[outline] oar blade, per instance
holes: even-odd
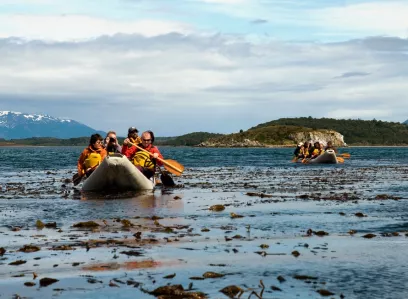
[[[171,173],[177,176],[179,176],[183,173],[184,169],[184,166],[178,162],[174,160],[170,159],[162,160],[166,163],[164,163],[164,168]]]
[[[340,156],[344,158],[350,158],[351,157],[350,153],[343,153],[338,156]]]
[[[166,173],[162,173],[160,176],[160,179],[162,183],[165,187],[174,187],[175,185],[175,183],[173,179],[170,175]]]
[[[344,158],[340,157],[337,157],[338,164],[339,163],[344,163]]]

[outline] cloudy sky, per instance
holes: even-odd
[[[130,125],[143,130],[151,129],[159,136],[174,136],[197,131],[229,133],[247,129],[260,123],[280,118],[309,116],[316,117],[375,119],[390,121],[405,121],[408,117],[408,1],[402,0],[178,0],[0,0],[0,110],[48,114],[52,116],[77,120],[96,129],[105,130],[115,129],[122,136]]]

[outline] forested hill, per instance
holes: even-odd
[[[344,135],[344,140],[350,145],[408,145],[408,125],[396,122],[388,122],[377,120],[364,120],[321,118],[303,117],[301,118],[283,118],[265,123],[260,124],[255,127],[248,129],[250,130],[262,128],[274,125],[289,125],[305,127],[313,129],[329,129],[334,130]]]
[[[194,132],[192,133],[186,134],[181,136],[173,137],[165,137],[157,138],[155,142],[156,145],[160,145],[181,146],[194,146],[199,144],[211,138],[222,136],[223,134],[210,133],[206,132]]]

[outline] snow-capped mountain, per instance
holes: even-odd
[[[18,112],[4,111],[0,111],[0,138],[9,139],[16,139],[36,137],[42,137],[69,138],[89,136],[96,132],[103,134],[105,132],[97,131],[85,125],[73,120],[56,118],[48,115],[29,114]]]
[[[408,125],[408,119],[404,122],[403,123]]]

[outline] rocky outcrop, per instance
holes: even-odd
[[[346,146],[346,143],[344,141],[344,136],[337,132],[332,130],[306,130],[289,134],[281,144],[277,144],[263,143],[252,139],[246,138],[239,134],[233,134],[217,138],[211,138],[197,145],[199,147],[291,147],[296,146],[299,142],[303,142],[308,141],[313,143],[317,141],[326,145],[328,141],[332,141],[334,146]]]
[[[225,138],[223,139],[211,140],[203,142],[198,145],[198,147],[265,147],[266,145],[254,140],[245,139],[242,141],[234,140],[234,138]]]
[[[304,142],[306,141],[314,143],[315,142],[319,142],[324,144],[322,145],[326,145],[328,141],[332,141],[333,145],[336,146],[347,146],[347,145],[344,141],[344,136],[341,134],[335,131],[331,130],[319,130],[317,131],[303,132],[299,132],[291,134],[287,137],[292,140],[297,144],[300,142]]]

